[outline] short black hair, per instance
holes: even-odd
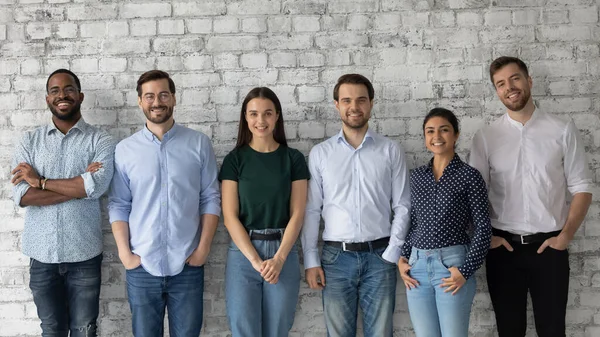
[[[494,80],[493,79],[493,75],[502,68],[510,64],[516,64],[520,70],[524,73],[526,77],[529,77],[528,69],[526,64],[521,60],[519,58],[507,56],[501,56],[494,60],[490,65],[489,71],[491,83],[495,86]]]
[[[425,130],[425,125],[431,118],[436,117],[440,117],[446,119],[450,123],[454,130],[454,133],[457,134],[460,132],[459,127],[459,122],[455,114],[451,111],[445,108],[437,107],[429,111],[425,118],[423,122],[423,130]]]
[[[339,101],[339,89],[342,84],[360,84],[365,85],[368,91],[369,99],[371,102],[374,98],[374,89],[372,84],[365,76],[358,74],[346,74],[344,75],[340,76],[334,88],[333,96],[335,101]]]
[[[70,75],[74,80],[77,87],[78,91],[81,91],[81,86],[79,78],[74,73],[67,69],[61,69],[58,69],[51,73],[48,78],[46,84],[46,89],[48,93],[48,87],[50,78],[55,75],[57,74],[64,73]]]
[[[148,82],[163,79],[168,79],[169,89],[171,94],[175,94],[175,86],[174,82],[170,77],[168,73],[160,70],[151,70],[142,74],[137,81],[137,85],[136,89],[139,97],[141,97],[142,93],[142,85]]]

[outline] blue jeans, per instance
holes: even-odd
[[[426,250],[417,249],[413,247],[409,261],[412,268],[409,273],[412,278],[416,279],[419,283],[417,287],[407,291],[408,306],[411,319],[416,335],[420,337],[468,337],[469,318],[472,304],[476,290],[476,281],[474,275],[470,277],[458,292],[454,295],[450,292],[444,292],[447,288],[440,288],[443,278],[450,277],[449,267],[460,266],[465,262],[467,246],[463,245],[457,245],[438,249]]]
[[[323,304],[328,336],[339,337],[356,337],[358,305],[362,308],[363,316],[364,337],[391,337],[393,333],[393,311],[394,313],[397,273],[397,265],[384,260],[381,256],[386,248],[377,249],[366,252],[350,252],[324,244],[322,253],[321,262],[325,277],[325,286],[323,290]]]
[[[164,323],[165,307],[168,311],[169,325],[169,332],[171,337],[198,337],[202,326],[203,310],[204,266],[197,267],[186,264],[181,272],[174,276],[157,277],[150,274],[141,266],[131,270],[126,271],[128,297],[132,314],[132,321],[133,333],[135,337],[162,337],[164,330],[163,321]]]
[[[233,337],[280,337],[287,336],[293,324],[299,292],[300,280],[300,268],[297,247],[293,246],[283,266],[277,284],[271,284],[265,281],[232,241],[228,252],[226,268],[226,308],[230,326]],[[280,247],[280,240],[267,241],[263,240],[251,240],[252,243],[260,257],[264,260],[272,258]],[[271,233],[283,230],[275,229],[267,229],[255,231],[261,233]]]
[[[97,328],[96,322],[99,312],[99,299],[101,279],[101,270],[102,254],[84,262],[49,264],[30,259],[30,287],[41,323],[42,337],[67,337],[70,333],[70,337],[95,337]]]

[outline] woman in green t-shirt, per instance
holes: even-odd
[[[241,110],[237,146],[225,157],[219,176],[222,183],[222,206],[225,225],[232,239],[228,253],[226,271],[226,308],[233,337],[244,336],[282,337],[288,335],[293,323],[300,285],[300,268],[296,241],[302,226],[307,196],[307,182],[309,174],[304,156],[297,150],[287,147],[281,105],[273,90],[265,87],[258,87],[251,90],[244,100]]]

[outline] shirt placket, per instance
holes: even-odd
[[[360,192],[360,171],[359,166],[360,158],[360,154],[358,150],[354,150],[353,155],[353,191],[354,195],[353,197],[355,209],[355,215],[354,217],[355,221],[355,225],[358,230],[358,236],[363,237],[362,233],[361,218]]]
[[[164,138],[159,147],[160,182],[160,228],[161,244],[160,246],[162,251],[161,258],[161,274],[166,275],[169,267],[167,258],[168,254],[168,238],[169,234],[168,227],[168,174],[166,140]]]
[[[67,140],[68,132],[66,136],[57,131],[57,134],[60,140],[59,154],[58,156],[59,178],[66,178],[67,176],[66,168],[65,147],[68,147]],[[58,261],[64,261],[64,250],[65,244],[64,240],[65,232],[65,226],[57,226],[57,255]],[[65,224],[64,211],[63,213],[64,204],[61,204],[57,209],[57,224]]]
[[[526,129],[524,126],[521,130],[520,148],[521,160],[522,165],[521,166],[522,192],[523,198],[524,221],[527,226],[530,226],[530,200],[528,192],[530,185],[530,178],[531,170],[526,151],[527,147],[527,134]]]

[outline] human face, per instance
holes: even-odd
[[[338,101],[335,101],[335,105],[345,126],[354,129],[361,129],[366,126],[370,118],[373,103],[369,98],[367,87],[361,84],[343,84],[339,87],[338,96]]]
[[[49,79],[48,84],[46,100],[48,107],[54,116],[59,119],[65,121],[72,121],[80,118],[80,107],[84,97],[77,87],[75,80],[71,75],[64,73],[59,73],[54,75]]]
[[[459,134],[455,133],[454,129],[448,120],[442,117],[437,116],[429,119],[425,125],[424,129],[425,137],[425,144],[428,150],[432,152],[435,155],[454,155],[454,147],[457,140],[458,140]]]
[[[252,99],[248,102],[246,107],[245,118],[248,124],[249,129],[252,134],[253,139],[258,138],[266,138],[273,137],[273,133],[279,116],[273,103],[270,99],[256,97]]]
[[[511,63],[499,69],[493,76],[493,81],[498,97],[508,110],[515,111],[521,111],[528,103],[531,97],[532,82],[531,77],[527,76],[521,71],[516,63]]]
[[[150,81],[143,84],[141,97],[138,97],[138,104],[143,111],[148,121],[154,124],[162,124],[171,121],[176,100],[175,96],[170,92],[168,80],[166,79],[160,79],[158,80]]]

